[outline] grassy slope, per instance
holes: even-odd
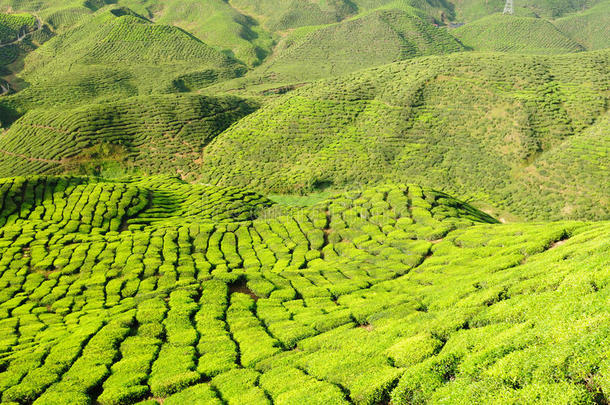
[[[259,17],[263,22],[265,27],[273,31],[284,30],[304,26],[326,24],[334,23],[356,13],[357,9],[352,1],[342,0],[314,0],[308,1],[290,0],[279,2],[272,0],[231,0],[230,4],[234,6],[237,10],[242,10],[251,15]]]
[[[581,11],[605,0],[524,0],[519,2],[515,2],[515,11],[516,15],[529,16],[533,15],[545,18],[557,18],[570,13]],[[495,13],[502,12],[505,4],[504,0],[458,0],[450,2],[455,5],[455,13],[457,21],[471,22],[475,20]]]
[[[54,173],[93,173],[105,175],[115,175],[126,172],[161,173],[184,176],[193,179],[200,169],[201,150],[215,136],[235,121],[254,110],[254,104],[234,97],[209,97],[189,94],[182,95],[143,96],[99,104],[92,104],[73,109],[48,109],[31,111],[15,122],[0,139],[0,177],[31,174]]]
[[[583,47],[565,35],[550,22],[542,19],[526,17],[520,17],[498,14],[482,18],[450,32],[464,44],[464,45],[477,51],[492,51],[526,53],[547,54],[555,54],[582,51]]]
[[[330,185],[338,187],[400,179],[439,185],[463,195],[500,205],[528,218],[558,218],[566,205],[577,206],[576,211],[589,217],[607,216],[607,206],[599,206],[596,188],[589,199],[586,195],[575,198],[554,191],[542,194],[535,190],[546,183],[534,184],[524,189],[516,180],[541,153],[560,147],[567,137],[576,137],[606,111],[608,82],[608,51],[549,57],[493,54],[457,54],[440,57],[429,57],[398,63],[311,85],[289,93],[242,120],[217,138],[204,152],[204,179],[214,183],[248,185],[257,189],[278,192],[307,192]],[[574,172],[565,186],[579,188],[581,174]],[[601,186],[608,179],[597,170],[589,180]]]
[[[372,404],[389,400],[396,404],[425,403],[603,403],[609,390],[610,365],[605,352],[610,337],[608,305],[610,224],[561,223],[500,225],[488,216],[447,195],[414,185],[385,186],[332,197],[313,207],[281,216],[270,215],[266,198],[237,189],[190,185],[166,178],[133,179],[127,182],[107,182],[76,178],[9,178],[0,182],[3,203],[0,212],[0,390],[3,402],[130,404],[146,398],[172,405],[186,402],[267,404],[270,398],[276,403]]]
[[[184,0],[162,1],[120,0],[118,3],[129,7],[153,19],[158,23],[171,24],[182,28],[209,44],[231,53],[238,59],[249,65],[258,65],[270,51],[274,43],[270,33],[264,30],[254,18],[243,14],[232,7],[230,3],[222,0]]]
[[[25,0],[0,0],[0,10],[23,11],[34,13],[37,15],[55,30],[61,32],[81,22],[94,12],[108,3],[104,0],[41,0],[37,1]]]
[[[605,1],[585,11],[556,20],[554,23],[560,30],[580,44],[588,49],[602,49],[610,47],[610,1]]]
[[[105,97],[115,98],[122,96],[190,90],[190,86],[201,88],[223,78],[234,77],[244,72],[243,66],[185,32],[175,27],[154,24],[134,14],[130,10],[121,8],[108,8],[98,12],[83,23],[53,38],[27,57],[21,77],[30,84],[28,88],[14,96],[1,100],[6,111],[3,121],[7,121],[7,116],[23,113],[27,109],[43,105],[71,105],[89,102]]]
[[[31,41],[26,37],[24,42],[16,42],[22,35],[28,33],[30,34],[38,28],[36,17],[27,13],[22,13],[18,14],[0,14],[0,44],[4,45],[0,49],[0,66],[4,67],[16,61],[19,56],[31,47]],[[11,72],[5,68],[1,72],[3,76],[7,75]]]
[[[397,10],[370,12],[361,17],[316,29],[311,27],[288,36],[279,43],[271,60],[253,73],[251,80],[269,82],[293,82],[306,81],[333,76],[361,69],[424,55],[458,52],[464,48],[444,30],[440,30],[419,18],[406,12]]]
[[[22,34],[33,31],[37,28],[37,18],[30,14],[23,13],[21,14],[0,14],[0,44],[5,44],[17,40],[20,34]]]

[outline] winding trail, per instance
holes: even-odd
[[[42,21],[37,17],[36,16],[37,24],[37,28],[32,31],[27,32],[23,34],[19,34],[18,38],[16,40],[6,43],[4,43],[0,44],[0,48],[5,47],[19,43],[29,36],[41,30],[43,26]]]

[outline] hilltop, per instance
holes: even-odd
[[[606,299],[610,225],[573,222],[502,225],[489,216],[443,193],[414,185],[390,185],[335,195],[309,208],[297,210],[275,205],[260,195],[239,189],[188,184],[167,178],[134,178],[122,182],[73,177],[32,177],[1,180],[0,272],[0,390],[3,402],[73,404],[185,403],[275,403],[348,404],[440,402],[604,403],[609,369],[604,352],[608,338]]]

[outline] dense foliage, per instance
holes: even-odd
[[[213,97],[190,94],[172,95],[144,96],[97,104],[91,104],[73,109],[50,109],[30,111],[12,125],[9,131],[0,138],[0,177],[31,174],[72,173],[84,174],[93,173],[114,177],[127,173],[149,173],[180,175],[185,178],[197,178],[201,159],[201,150],[218,134],[234,122],[255,110],[255,104],[235,97]]]
[[[520,17],[499,14],[483,18],[459,28],[452,32],[464,45],[478,51],[492,51],[547,54],[577,52],[583,50],[583,47],[568,37],[552,24],[544,19],[528,17]]]
[[[505,0],[0,0],[0,403],[10,405],[354,404],[364,405],[463,404],[608,404],[610,400],[610,119],[610,0],[515,0],[515,15],[501,15]]]
[[[481,199],[528,218],[608,218],[607,169],[607,124],[597,120],[605,114],[608,101],[610,51],[549,57],[514,55],[461,53],[440,57],[419,58],[316,83],[297,90],[267,104],[218,136],[206,149],[203,160],[203,179],[212,183],[240,185],[286,193],[305,193],[329,186],[337,188],[395,180],[416,181],[431,186],[439,186],[470,198]],[[530,175],[540,156],[562,159],[551,166],[568,166],[578,159],[597,167],[587,173],[587,186],[582,185],[582,170],[547,171],[540,176]],[[577,144],[591,125],[601,128],[600,149],[582,149],[570,158],[560,152],[570,143]]]
[[[588,403],[601,400],[608,389],[608,364],[603,352],[609,338],[605,303],[608,281],[609,225],[574,223],[499,225],[490,217],[442,193],[414,186],[387,186],[335,196],[308,209],[269,208],[268,200],[241,190],[189,185],[167,179],[100,182],[84,178],[9,178],[2,183],[0,287],[0,384],[3,402],[128,404],[150,397],[167,403],[337,403],[374,404],[392,397],[392,403],[486,401]]]

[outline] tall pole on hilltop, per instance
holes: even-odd
[[[513,0],[506,0],[505,8],[503,13],[512,15],[514,12],[513,4]]]

